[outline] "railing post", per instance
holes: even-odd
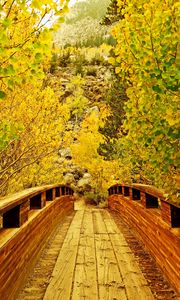
[[[123,197],[125,193],[125,189],[123,185],[122,186],[122,191]]]
[[[133,191],[131,187],[129,187],[129,196],[130,200],[133,200]]]
[[[113,194],[118,194],[117,190],[117,186],[115,185],[113,188]]]
[[[171,225],[171,209],[169,203],[165,202],[167,201],[162,201],[161,199],[161,208],[162,218],[170,227]]]
[[[53,188],[53,192],[52,190],[53,196],[53,201],[56,197],[56,188]]]
[[[55,190],[55,196],[56,198],[60,197],[60,187],[56,187]]]
[[[41,195],[41,208],[45,207],[46,205],[46,192],[42,192]]]
[[[28,219],[28,213],[30,209],[30,200],[28,199],[20,205],[20,209],[19,220],[19,226],[22,226]]]
[[[3,217],[4,216],[0,215],[0,229],[3,228]]]
[[[146,196],[145,192],[142,192],[141,190],[141,201],[143,206],[146,207]]]
[[[175,228],[179,228],[180,226],[180,206],[172,203],[170,203],[166,201],[161,199],[161,206],[162,218],[170,227]]]

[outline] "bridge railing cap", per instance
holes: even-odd
[[[153,186],[144,184],[137,183],[125,184],[127,183],[119,184],[118,183],[113,185],[108,189],[108,190],[113,187],[118,186],[133,188],[137,189],[141,191],[152,195],[153,196],[163,199],[165,199],[165,195],[164,191]]]
[[[2,198],[0,198],[0,213],[3,213],[12,208],[16,206],[21,204],[27,200],[27,198],[30,198],[37,195],[38,194],[46,191],[53,188],[63,187],[68,187],[68,186],[61,184],[55,184],[51,185],[47,185],[39,187],[35,187],[24,190],[7,196]],[[69,187],[69,188],[73,189],[70,187]]]
[[[131,185],[132,188],[136,188],[143,192],[150,194],[153,196],[163,199],[165,199],[165,195],[164,191],[153,186],[144,184],[134,183],[132,184]]]
[[[177,208],[180,208],[180,203],[171,201],[172,200],[167,200],[163,199],[161,200],[165,203],[169,203],[168,204]]]

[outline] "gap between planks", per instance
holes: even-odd
[[[130,249],[127,244],[123,235],[118,228],[109,212],[105,210],[87,208],[84,210],[82,209],[77,211],[66,236],[55,267],[48,287],[44,296],[44,300],[104,300],[153,300],[154,298],[140,269]]]
[[[82,210],[77,211],[71,224],[68,231],[62,247],[60,251],[59,255],[48,286],[45,294],[43,299],[46,300],[60,300],[58,299],[66,300],[70,299],[72,283],[74,274],[74,269],[76,261],[80,235],[81,226],[84,213],[85,212]]]

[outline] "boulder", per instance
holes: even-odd
[[[91,113],[95,112],[98,117],[99,115],[100,110],[99,110],[98,106],[94,106],[86,110],[87,115],[88,114],[92,114]]]
[[[64,148],[59,150],[59,155],[63,158],[67,159],[68,160],[72,159],[72,156],[70,148]]]
[[[86,172],[83,176],[83,179],[85,179],[89,180],[90,183],[91,178],[91,174]]]
[[[73,174],[71,173],[66,173],[64,177],[64,183],[70,185],[74,184],[76,182]]]
[[[91,184],[90,186],[91,179],[91,175],[89,173],[85,173],[81,179],[77,182],[77,191],[82,193],[83,192],[90,191],[91,189]]]

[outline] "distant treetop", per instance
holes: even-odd
[[[104,25],[111,25],[116,22],[120,20],[121,18],[122,20],[122,16],[121,11],[118,6],[118,1],[116,0],[111,0],[109,6],[107,8],[106,14],[103,18],[101,24]]]

